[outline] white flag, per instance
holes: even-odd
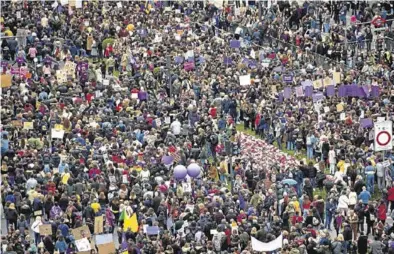
[[[252,243],[252,248],[254,251],[263,252],[268,252],[276,250],[282,248],[282,244],[283,238],[282,233],[279,237],[272,241],[267,243],[262,242],[253,237],[251,237]]]

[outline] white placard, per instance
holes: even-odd
[[[58,2],[56,1],[51,5],[53,9],[56,9],[58,6]]]
[[[186,192],[192,192],[191,183],[182,183],[183,191]]]
[[[110,81],[108,79],[104,79],[103,81],[103,85],[106,86],[108,86]]]
[[[175,39],[178,41],[182,40],[181,39],[181,36],[178,34],[174,34]]]
[[[377,117],[377,122],[382,122],[386,120],[386,118],[384,117]]]
[[[269,252],[282,248],[283,242],[283,237],[282,233],[279,237],[272,241],[267,243],[263,242],[260,241],[253,237],[251,237],[252,239],[252,248],[254,251],[263,252]]]
[[[68,4],[69,1],[67,0],[60,0],[61,5],[63,5],[63,6]]]
[[[52,139],[63,139],[65,132],[64,130],[57,130],[53,128],[52,130],[51,128],[51,135]]]
[[[122,183],[126,184],[127,182],[128,184],[128,176],[126,175],[122,175]]]
[[[119,2],[118,1],[117,6],[119,9],[123,7],[121,2]]]
[[[138,93],[132,93],[131,96],[132,99],[138,99]]]
[[[241,86],[246,86],[251,84],[251,81],[250,74],[247,75],[239,76],[239,81]]]
[[[76,8],[82,8],[82,0],[76,0],[75,5]]]
[[[256,57],[256,55],[254,50],[252,49],[250,53],[250,55],[254,60]]]
[[[87,238],[83,238],[79,240],[75,240],[75,244],[79,252],[87,251],[91,250],[91,245],[88,239]]]
[[[346,117],[346,115],[344,112],[339,115],[339,120],[344,121],[345,121]]]
[[[21,19],[21,12],[19,11],[17,11],[16,14],[17,19]]]
[[[193,213],[194,209],[194,207],[196,206],[187,204],[186,207],[187,210],[188,208],[190,212]]]
[[[324,112],[326,113],[330,112],[330,110],[328,106],[327,106],[325,107],[324,108]]]

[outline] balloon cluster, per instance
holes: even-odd
[[[174,178],[178,180],[182,180],[188,175],[193,178],[195,178],[199,176],[201,172],[201,170],[200,166],[196,163],[191,163],[186,169],[186,167],[182,165],[178,165],[174,168],[173,173]]]

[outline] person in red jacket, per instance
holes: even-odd
[[[390,206],[391,210],[394,210],[394,184],[392,187],[388,189],[388,202],[389,200],[391,204]]]
[[[382,221],[382,222],[384,225],[387,218],[386,211],[387,213],[387,208],[384,200],[381,200],[381,202],[379,206],[378,207],[377,212],[377,216],[380,221]]]

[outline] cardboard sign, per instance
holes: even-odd
[[[24,122],[23,127],[25,129],[30,129],[28,130],[35,128],[33,126],[33,122]]]
[[[94,222],[94,233],[97,234],[103,233],[103,217],[102,215],[100,216],[96,216]]]
[[[12,120],[11,123],[12,126],[16,128],[22,128],[23,126],[23,124],[21,120]]]
[[[313,87],[316,89],[318,89],[322,87],[322,81],[320,80],[317,80],[313,81]]]
[[[109,243],[100,245],[97,245],[98,249],[98,252],[101,253],[112,254],[116,254],[115,246],[114,242]]]
[[[323,81],[324,87],[328,86],[332,84],[332,79],[328,77],[326,77]]]
[[[337,112],[342,112],[344,108],[342,104],[340,103],[336,105]]]
[[[78,240],[79,240],[86,237],[86,238],[90,238],[91,236],[91,234],[88,226],[86,225],[83,226],[75,229],[72,229],[72,233],[75,239]]]
[[[44,236],[51,235],[52,235],[52,225],[50,224],[43,224],[45,225],[40,225],[39,228],[40,235]]]
[[[12,82],[11,83],[12,77],[13,76],[8,74],[5,74],[1,75],[1,88],[9,88],[11,86]]]
[[[339,72],[334,72],[333,75],[333,80],[335,84],[340,84],[341,82],[341,73]]]

